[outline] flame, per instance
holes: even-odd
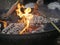
[[[31,8],[29,8],[29,7],[24,10],[24,13],[22,13],[21,8],[24,8],[24,6],[19,3],[18,3],[16,11],[17,15],[21,18],[22,18],[22,22],[20,19],[19,21],[24,23],[26,25],[25,28],[21,31],[19,31],[19,34],[23,34],[24,30],[25,32],[26,30],[29,26],[29,24],[31,20],[33,17],[33,16],[34,15],[30,14],[31,10]]]
[[[7,22],[5,21],[0,20],[1,23],[2,21],[5,29],[7,26]]]
[[[31,8],[28,7],[24,12],[26,13],[24,14],[29,14],[27,13],[31,12]]]
[[[16,11],[17,14],[20,18],[24,16],[21,14],[23,14],[21,10],[21,8],[25,7],[22,5],[22,7],[20,3],[18,3]]]

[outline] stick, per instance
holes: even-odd
[[[60,31],[60,30],[52,21],[50,22],[55,28],[55,30],[56,28],[59,33]]]
[[[7,13],[3,15],[3,18],[5,18],[9,16],[9,15],[13,13],[16,8],[19,1],[16,2],[16,3],[12,5],[12,6],[8,11]]]
[[[9,16],[11,13],[12,15],[12,12],[16,9],[18,2],[18,0],[16,3],[12,5],[12,6],[6,14]]]

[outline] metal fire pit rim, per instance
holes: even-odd
[[[59,32],[56,30],[50,30],[48,31],[40,32],[36,33],[24,34],[4,34],[0,33],[0,35],[8,35],[6,36],[11,35],[16,35],[22,36],[26,35],[24,36],[29,35],[33,35],[38,34],[47,33],[56,31]]]

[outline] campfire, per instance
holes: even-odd
[[[24,13],[21,12],[21,8],[24,8],[24,6],[20,6],[20,4],[17,5],[17,11],[16,9],[17,14],[21,19],[22,17],[22,20],[18,20],[18,22],[21,22],[25,24],[26,25],[24,29],[18,33],[22,34],[29,26],[29,24],[31,20],[33,17],[33,15],[28,13],[32,12],[31,11],[31,8],[28,8],[24,10]]]
[[[39,13],[37,4],[36,3],[33,9],[33,10],[29,7],[25,8],[25,6],[17,2],[16,2],[7,13],[2,16],[4,18],[5,18],[12,14],[12,12],[16,11],[15,12],[16,16],[20,17],[19,18],[17,21],[17,24],[16,22],[14,23],[9,23],[7,26],[7,20],[4,24],[4,28],[5,27],[2,31],[3,34],[27,34],[40,32],[44,32],[44,23],[48,21],[45,20],[47,20],[45,16],[44,16]],[[15,20],[16,20],[16,19],[15,18]]]

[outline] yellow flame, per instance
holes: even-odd
[[[26,20],[27,23],[26,26],[19,34],[22,34],[29,26],[29,20]]]
[[[25,6],[22,6],[18,3],[16,12],[19,17],[24,19],[21,21],[25,22],[26,26],[25,27],[22,31],[19,32],[19,34],[23,34],[24,30],[25,32],[26,30],[29,26],[30,20],[34,17],[32,16],[34,15],[30,14],[31,10],[31,8],[29,8],[29,7],[24,10],[24,14],[22,13],[21,8]]]
[[[20,18],[24,15],[21,14],[23,14],[21,10],[21,8],[25,6],[21,5],[23,6],[20,5],[22,4],[18,3],[16,11],[17,14]]]
[[[31,12],[31,8],[28,7],[24,12],[26,13],[24,14],[27,14]]]

